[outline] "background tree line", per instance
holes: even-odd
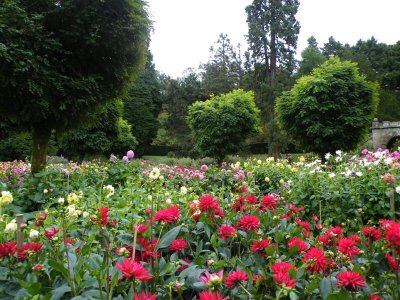
[[[88,122],[77,122],[80,126],[62,135],[51,134],[49,146],[49,153],[80,160],[96,155],[122,154],[130,148],[134,148],[139,156],[146,154],[155,146],[164,147],[177,155],[196,155],[193,139],[187,118],[190,105],[197,101],[204,101],[218,95],[228,93],[235,89],[252,90],[261,116],[261,133],[246,140],[245,144],[258,143],[267,143],[269,152],[276,155],[290,146],[290,140],[277,126],[275,112],[275,99],[285,91],[291,89],[298,78],[308,74],[332,56],[337,56],[357,63],[361,73],[365,75],[368,80],[377,82],[380,87],[380,100],[377,116],[380,120],[400,120],[400,112],[392,109],[400,105],[400,42],[390,45],[380,43],[373,37],[366,41],[359,40],[355,45],[342,44],[332,37],[320,47],[314,37],[309,38],[307,47],[302,51],[300,60],[296,61],[295,56],[300,25],[296,19],[296,15],[299,5],[299,0],[255,0],[246,8],[248,28],[248,49],[232,43],[227,34],[221,33],[214,44],[210,48],[210,57],[208,61],[200,64],[197,70],[189,69],[178,79],[158,72],[148,49],[148,43],[143,48],[147,49],[147,57],[145,67],[139,71],[133,84],[127,85],[123,94],[118,95],[118,99],[96,109]],[[10,122],[10,119],[0,118],[0,160],[23,159],[30,155],[32,136],[21,122]],[[2,34],[6,31],[4,25],[0,30]]]

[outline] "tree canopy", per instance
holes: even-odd
[[[329,152],[333,152],[340,149],[345,151],[352,150],[365,138],[377,109],[378,101],[378,92],[377,85],[366,80],[364,76],[360,75],[356,64],[349,61],[342,61],[338,58],[332,57],[319,67],[314,70],[311,75],[301,77],[290,91],[284,92],[277,100],[276,107],[278,120],[283,129],[295,140],[299,142],[305,149],[322,155]]]
[[[202,102],[198,101],[194,103],[189,107],[188,122],[193,134],[195,141],[195,146],[201,155],[215,158],[221,162],[225,156],[229,154],[235,154],[242,149],[247,138],[251,135],[259,132],[259,111],[254,102],[254,93],[250,91],[247,92],[239,89],[226,94],[216,96],[212,96],[209,100]]]
[[[33,132],[32,173],[38,172],[45,167],[46,149],[52,129],[62,132],[91,120],[94,110],[121,95],[144,63],[149,37],[150,22],[147,15],[145,4],[142,0],[113,0],[105,1],[91,0],[87,1],[67,0],[58,1],[48,0],[43,1],[33,0],[10,0],[0,2],[0,119]]]

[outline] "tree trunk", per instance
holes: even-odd
[[[32,149],[31,170],[31,174],[33,175],[42,171],[46,166],[47,150],[51,134],[51,129],[38,126],[34,126],[32,132],[33,145]]]

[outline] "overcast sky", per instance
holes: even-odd
[[[207,62],[210,54],[209,49],[217,40],[220,33],[227,33],[233,45],[240,43],[246,48],[244,35],[247,35],[247,28],[245,8],[252,0],[147,0],[154,30],[152,35],[150,48],[153,54],[156,69],[173,77],[181,77],[186,68],[197,68],[201,62]],[[365,40],[373,36],[380,42],[388,44],[393,44],[400,40],[399,30],[400,26],[400,0],[300,0],[300,5],[297,17],[301,26],[298,42],[298,53],[307,46],[307,38],[314,34],[321,47],[331,35],[338,41],[352,45],[361,39]]]

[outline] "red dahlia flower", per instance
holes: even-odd
[[[106,225],[108,224],[108,214],[109,208],[105,206],[103,206],[99,208],[99,210],[101,217],[102,220],[101,225],[105,226]]]
[[[307,231],[310,231],[311,225],[309,222],[300,220],[301,219],[298,218],[297,217],[295,221],[297,225],[301,227]]]
[[[16,242],[12,241],[11,242],[7,242],[3,244],[0,244],[0,258],[3,257],[8,256],[6,255],[12,256],[15,254],[16,250]]]
[[[44,232],[44,234],[47,238],[51,240],[52,238],[53,240],[54,236],[60,231],[57,228],[53,227],[49,230]]]
[[[341,227],[337,226],[332,228],[331,228],[326,231],[326,234],[329,236],[334,237],[342,235],[343,231]]]
[[[296,268],[293,265],[287,262],[276,262],[278,263],[274,263],[271,268],[273,272],[278,273],[286,273],[290,270]]]
[[[313,272],[318,273],[324,271],[327,261],[324,253],[323,250],[319,249],[320,248],[312,247],[314,248],[310,248],[310,250],[305,253],[303,260],[304,263],[308,263],[307,270]]]
[[[125,278],[132,278],[136,280],[145,281],[151,280],[152,276],[148,275],[149,271],[149,270],[145,269],[142,264],[135,261],[131,259],[124,259],[122,263],[123,264],[116,263],[116,267],[120,270]]]
[[[203,212],[211,211],[214,210],[219,209],[219,202],[211,195],[203,195],[199,200],[199,209]]]
[[[308,247],[308,245],[301,239],[297,237],[293,237],[288,240],[288,248],[290,249],[296,246],[298,247],[298,253],[305,251]]]
[[[180,213],[179,207],[175,205],[170,207],[169,208],[158,211],[154,216],[154,221],[158,221],[168,223],[173,223],[177,221],[179,219]]]
[[[272,210],[277,206],[279,201],[278,201],[277,197],[276,197],[272,195],[264,195],[261,201],[261,205],[263,209],[267,209]]]
[[[381,237],[381,232],[378,230],[372,227],[368,226],[369,227],[364,227],[361,232],[364,236],[369,237],[373,240],[375,241],[380,239]]]
[[[280,272],[273,274],[273,276],[274,280],[280,284],[282,286],[284,285],[289,288],[294,288],[296,285],[296,279],[291,279],[289,273],[285,272]]]
[[[389,254],[386,254],[385,257],[387,260],[391,269],[396,272],[396,271],[400,271],[400,265],[399,261],[397,261],[395,257]]]
[[[181,238],[179,238],[175,240],[170,244],[169,248],[171,251],[175,251],[177,252],[181,250],[186,249],[188,246],[187,242],[183,239]]]
[[[355,272],[349,271],[343,271],[337,275],[338,285],[338,286],[352,291],[356,291],[358,288],[365,287],[366,285],[365,281],[361,275]]]
[[[239,221],[237,227],[242,230],[245,231],[256,230],[259,228],[260,224],[258,217],[254,216],[243,216]]]
[[[391,225],[387,230],[385,233],[387,241],[389,242],[389,247],[392,245],[394,245],[399,248],[400,248],[400,223],[398,222],[391,224]]]
[[[144,292],[143,291],[140,295],[134,294],[134,300],[155,300],[157,299],[157,295],[155,294],[147,294]]]
[[[304,210],[304,207],[298,207],[293,204],[288,204],[288,209],[292,211],[293,212],[298,213]]]
[[[211,292],[209,291],[204,291],[206,292],[199,293],[199,300],[224,300],[227,298],[223,298],[222,295],[220,295],[218,291]]]
[[[258,252],[263,252],[267,247],[271,246],[271,242],[267,239],[263,239],[259,241],[253,241],[253,243],[251,247],[251,251],[255,253]]]
[[[256,196],[252,195],[249,195],[245,196],[245,201],[246,201],[251,204],[253,205],[257,204],[258,200]]]
[[[17,251],[19,260],[24,260],[29,256],[32,254],[40,253],[38,252],[42,251],[42,249],[43,245],[41,243],[37,243],[36,242],[28,244],[23,244],[21,248]]]
[[[134,225],[133,228],[134,231],[136,226],[137,233],[140,234],[141,234],[147,231],[149,227],[147,225],[143,224],[137,224],[139,225]]]
[[[352,239],[348,238],[343,238],[339,240],[337,248],[343,254],[347,256],[352,260],[353,258],[359,254],[360,250],[355,246],[355,242]]]
[[[232,272],[227,276],[225,280],[225,284],[228,288],[232,288],[244,281],[246,281],[248,280],[248,276],[245,272],[241,270],[237,270]]]
[[[227,225],[223,225],[219,227],[219,230],[218,235],[224,240],[226,240],[226,238],[230,237],[235,234],[236,234],[236,229],[231,226]]]
[[[369,295],[370,300],[381,300],[382,299],[380,295],[373,294],[375,295]]]

